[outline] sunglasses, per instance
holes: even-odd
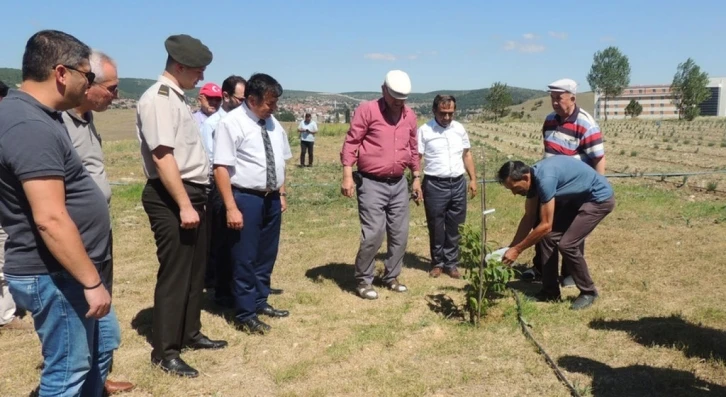
[[[54,66],[53,70],[54,69],[58,66],[62,66],[67,69],[74,71],[83,75],[86,79],[88,83],[88,85],[90,85],[94,82],[95,78],[95,74],[92,72],[84,72],[68,65],[59,64]]]
[[[108,87],[101,84],[95,84],[105,89],[108,93],[112,95],[116,95],[118,92],[118,85],[116,85],[108,86]]]

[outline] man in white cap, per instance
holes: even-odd
[[[566,155],[579,159],[594,168],[599,174],[604,175],[605,171],[605,156],[602,136],[600,128],[592,116],[582,109],[576,103],[577,84],[573,79],[564,78],[548,84],[553,112],[547,116],[543,126],[544,154],[545,158],[557,155]],[[525,279],[534,279],[542,274],[540,247],[536,246],[533,261],[533,268],[526,271],[521,276]],[[566,287],[574,287],[575,283],[570,274],[570,270],[563,266],[561,274],[561,286]],[[581,248],[584,255],[584,240]],[[562,207],[557,205],[556,210]]]
[[[363,299],[376,299],[378,294],[372,286],[375,265],[374,260],[385,235],[387,239],[387,251],[384,263],[385,267],[382,282],[390,291],[405,292],[408,288],[397,280],[401,270],[408,237],[409,223],[408,184],[404,174],[406,168],[411,168],[413,183],[413,196],[417,203],[422,199],[419,157],[417,146],[417,119],[413,110],[404,104],[411,91],[410,77],[404,72],[397,69],[387,72],[382,89],[382,97],[377,100],[360,103],[355,113],[341,151],[341,162],[343,166],[342,195],[352,198],[356,191],[361,225],[360,247],[355,260],[355,277],[358,284],[356,291]],[[355,163],[358,170],[354,173],[352,168]]]

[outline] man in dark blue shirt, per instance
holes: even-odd
[[[559,284],[557,279],[558,253],[562,255],[563,263],[570,271],[580,294],[572,305],[572,309],[582,309],[589,306],[596,300],[598,293],[591,278],[582,252],[581,243],[614,208],[615,202],[613,190],[605,178],[583,162],[567,156],[553,156],[540,161],[530,167],[519,161],[508,161],[498,171],[498,181],[514,194],[526,196],[525,211],[509,249],[503,256],[503,263],[512,264],[522,251],[535,244],[539,244],[543,264],[542,290],[537,297],[540,301],[560,300]],[[555,212],[555,198],[558,204],[559,211]],[[540,222],[535,226],[538,213]]]

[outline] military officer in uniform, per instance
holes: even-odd
[[[205,215],[210,164],[198,128],[184,94],[183,89],[192,89],[204,76],[205,67],[212,62],[212,52],[199,40],[187,35],[172,35],[164,42],[168,56],[165,69],[159,80],[143,94],[137,105],[137,130],[147,183],[142,194],[142,202],[149,219],[156,243],[159,263],[154,299],[151,362],[165,371],[179,376],[196,377],[199,373],[180,358],[181,348],[202,349],[219,349],[226,346],[228,342],[211,340],[201,333],[200,317],[207,252],[207,222]]]

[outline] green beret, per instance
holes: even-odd
[[[183,65],[194,68],[201,67],[205,67],[211,63],[213,58],[212,53],[207,46],[197,39],[185,34],[173,35],[167,38],[165,42],[165,47],[169,56],[177,62]]]

